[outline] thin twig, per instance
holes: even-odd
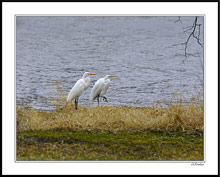
[[[178,20],[174,21],[174,23],[180,22],[181,24],[182,22],[180,18],[180,16],[178,16]]]
[[[193,21],[193,26],[189,27],[191,26],[189,26],[185,28],[189,28],[183,32],[186,32],[192,30],[187,39],[186,42],[182,43],[179,44],[184,45],[185,45],[184,52],[185,59],[183,60],[183,64],[187,58],[188,53],[187,52],[188,45],[189,41],[192,36],[196,39],[198,44],[202,47],[203,47],[203,46],[200,41],[200,28],[201,24],[197,24],[197,20],[198,18],[196,15],[194,22]],[[197,27],[199,27],[198,29],[199,33],[198,31],[198,36],[195,35],[195,30],[196,32]]]

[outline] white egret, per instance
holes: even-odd
[[[93,101],[97,98],[98,104],[99,106],[99,98],[101,97],[107,101],[105,102],[108,102],[106,97],[104,96],[103,96],[107,91],[109,87],[110,81],[110,79],[108,78],[116,77],[118,76],[113,76],[107,75],[103,78],[99,78],[101,79],[97,80],[93,88],[92,89],[90,96],[90,100]]]
[[[78,100],[81,94],[87,89],[88,89],[88,88],[90,84],[90,80],[89,75],[97,75],[92,73],[86,72],[83,74],[83,77],[77,81],[69,93],[67,99],[67,103],[68,103],[74,99],[75,99],[75,108],[77,111]]]

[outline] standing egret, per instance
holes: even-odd
[[[108,78],[116,77],[118,76],[113,76],[107,75],[103,78],[101,78],[97,81],[96,82],[93,88],[92,89],[90,96],[90,100],[94,101],[97,97],[98,104],[99,106],[99,98],[101,97],[108,102],[106,97],[104,96],[103,96],[107,91],[108,87],[109,89],[110,79]]]
[[[92,73],[86,72],[83,74],[83,77],[77,81],[69,93],[67,99],[67,103],[68,103],[74,99],[75,99],[75,108],[77,111],[78,100],[80,96],[83,92],[84,90],[85,92],[86,88],[87,90],[90,84],[90,80],[89,75],[97,75]]]

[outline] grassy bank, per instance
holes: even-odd
[[[174,131],[178,129],[185,131],[192,132],[199,131],[203,131],[203,105],[199,105],[191,104],[186,106],[180,105],[172,105],[168,108],[162,108],[157,106],[153,107],[148,107],[140,108],[136,107],[120,106],[102,106],[93,108],[89,108],[80,106],[78,110],[75,110],[73,104],[70,104],[64,107],[58,108],[52,112],[41,111],[23,107],[18,105],[16,114],[17,118],[17,131],[41,130],[62,129],[73,130],[71,131],[86,130],[90,131],[97,130],[107,130],[112,132],[123,131],[136,131],[157,130]]]
[[[64,160],[137,160],[203,160],[203,136],[199,133],[189,134],[181,132],[157,132],[153,131],[149,132],[120,132],[114,133],[107,131],[76,131],[54,130],[52,131],[39,131],[21,132],[17,134],[17,160],[57,160],[55,161]]]
[[[16,116],[17,126],[17,160],[203,160],[203,104],[190,104],[186,106],[179,104],[174,105],[170,104],[168,108],[162,108],[158,106],[141,108],[124,106],[103,106],[92,108],[80,106],[76,111],[73,104],[62,107],[58,107],[52,112],[35,110],[29,107],[21,106],[17,106]]]

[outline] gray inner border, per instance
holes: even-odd
[[[205,68],[206,64],[206,48],[205,50],[206,44],[206,15],[204,14],[190,14],[192,15],[186,14],[174,14],[169,15],[167,14],[16,14],[14,17],[14,53],[14,60],[15,62],[14,67],[15,75],[14,73],[15,78],[14,82],[15,86],[14,95],[15,93],[14,102],[15,109],[14,126],[14,138],[15,136],[14,143],[14,162],[17,163],[104,163],[135,163],[182,163],[201,164],[203,165],[206,161],[206,125],[206,117],[205,115],[206,111],[205,110],[206,106],[205,101],[206,103],[206,94],[205,96],[206,87],[205,82],[206,84],[206,80],[205,76],[206,72]],[[69,16],[75,17],[80,16],[168,16],[166,17],[173,16],[179,17],[185,16],[183,17],[190,16],[203,16],[204,18],[204,25],[203,29],[204,33],[203,32],[204,37],[203,44],[203,68],[204,72],[203,77],[203,91],[204,103],[203,101],[204,109],[204,116],[203,114],[204,119],[203,126],[204,126],[203,135],[203,155],[204,159],[200,161],[189,161],[181,160],[177,161],[173,160],[167,161],[162,161],[142,160],[138,161],[128,160],[123,161],[117,160],[113,161],[103,160],[96,161],[90,160],[85,161],[81,160],[57,161],[17,161],[16,158],[16,107],[17,103],[16,102],[16,17],[19,16]]]

